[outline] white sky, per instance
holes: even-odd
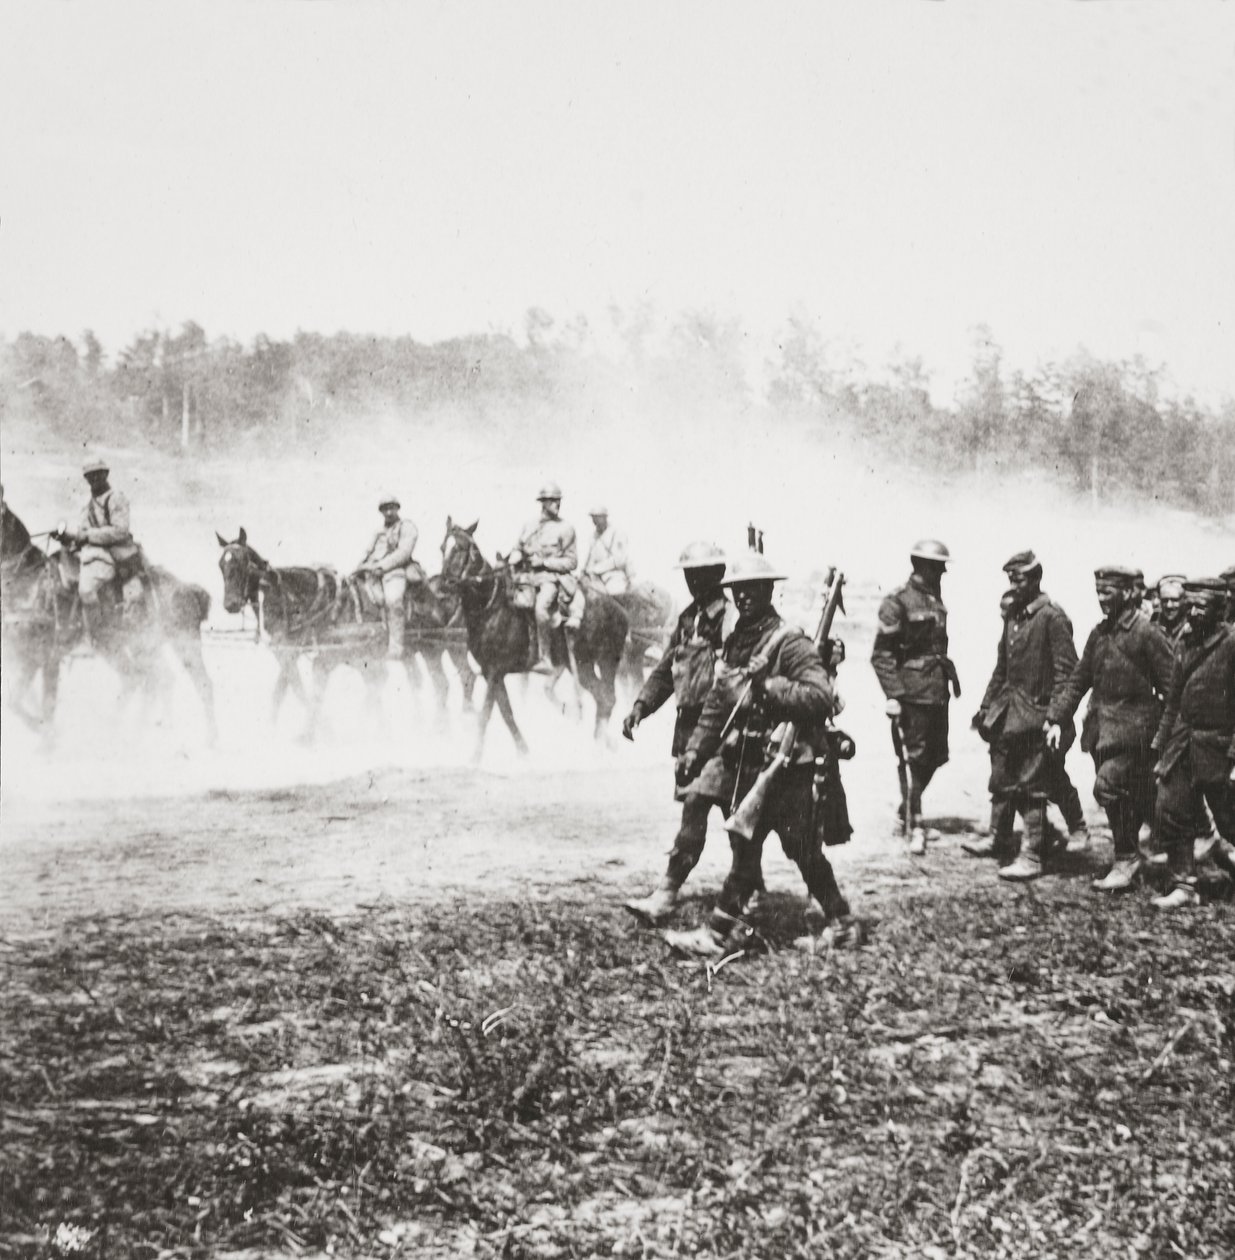
[[[968,361],[972,326],[987,321],[1017,366],[1085,344],[1097,354],[1166,361],[1177,384],[1211,401],[1235,392],[1235,6],[1214,0],[1077,2],[648,3],[242,4],[57,4],[0,4],[0,331],[78,332],[92,326],[113,350],[140,329],[197,319],[212,336],[348,329],[432,339],[493,327],[518,331],[531,304],[565,318],[648,301],[665,313],[701,307],[741,317],[758,341],[794,310],[880,365],[895,344],[923,357],[944,393]]]

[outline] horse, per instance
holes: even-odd
[[[18,554],[3,556],[0,604],[3,608],[4,641],[12,657],[8,706],[15,716],[53,741],[62,663],[86,637],[71,557],[63,548],[49,553],[28,541]],[[120,602],[98,629],[94,651],[120,674],[122,706],[139,688],[149,695],[164,691],[167,678],[158,650],[165,644],[171,647],[192,682],[202,703],[210,746],[218,741],[213,686],[204,664],[201,627],[209,612],[210,594],[196,584],[183,582],[158,565],[145,567],[146,595],[139,610],[127,608]],[[40,672],[42,676],[42,704],[39,713],[30,713],[24,699]]]
[[[360,671],[370,689],[371,702],[385,672],[368,668],[385,660],[386,638],[384,626],[360,595],[355,583],[340,577],[332,568],[304,566],[274,567],[249,544],[244,527],[231,543],[215,532],[221,551],[219,562],[224,584],[224,608],[231,614],[249,607],[255,612],[257,640],[264,626],[279,667],[271,700],[271,721],[275,721],[289,688],[307,710],[307,723],[301,739],[314,738],[329,676],[338,665],[349,665]],[[409,681],[416,685],[415,656],[420,656],[437,697],[439,716],[444,715],[449,696],[449,680],[443,668],[442,655],[449,656],[460,676],[466,709],[472,705],[475,676],[468,663],[457,604],[442,596],[437,578],[409,585],[408,650],[403,662]],[[311,695],[306,692],[299,673],[299,658],[311,654],[314,683]]]
[[[629,621],[629,634],[619,670],[619,680],[636,695],[646,679],[649,653],[661,656],[672,633],[677,612],[673,598],[668,592],[652,583],[647,581],[639,583],[628,592],[613,596],[627,614]]]
[[[444,591],[458,591],[470,651],[487,685],[479,718],[475,760],[481,759],[486,729],[496,704],[521,756],[529,750],[514,716],[505,682],[507,674],[529,673],[535,660],[535,626],[529,611],[512,606],[514,576],[508,564],[491,565],[483,556],[474,538],[477,522],[462,527],[448,518],[442,546],[441,580]],[[627,637],[628,617],[619,604],[599,586],[588,587],[581,626],[568,640],[564,632],[554,635],[550,653],[556,672],[547,681],[548,694],[568,668],[577,683],[591,694],[596,704],[595,739],[605,739],[615,702],[615,679]]]

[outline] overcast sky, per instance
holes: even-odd
[[[1165,360],[1176,382],[1213,401],[1235,388],[1235,3],[1060,2],[660,3],[310,4],[48,4],[0,4],[0,333],[97,331],[113,350],[140,329],[196,319],[212,336],[345,329],[438,338],[492,327],[519,332],[527,306],[600,320],[611,303],[737,314],[759,340],[795,311],[880,364],[898,342],[947,385],[968,360],[972,327],[985,320],[1018,366],[1086,344],[1096,354]]]

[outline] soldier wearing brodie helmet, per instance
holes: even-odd
[[[741,916],[760,877],[762,845],[769,834],[776,831],[787,856],[796,863],[838,946],[861,944],[864,924],[853,918],[823,849],[815,816],[813,790],[816,756],[823,756],[827,740],[826,725],[838,702],[816,646],[802,631],[785,623],[773,606],[774,583],[784,578],[762,554],[750,553],[732,562],[722,584],[731,588],[739,617],[721,652],[714,683],[677,768],[677,783],[720,800],[744,799],[760,776],[777,728],[786,721],[796,723],[800,736],[748,839],[732,834],[732,866],[707,924],[693,931],[665,933],[671,947],[698,956],[717,956],[745,939]],[[733,744],[723,739],[732,713],[735,719]]]
[[[948,707],[951,694],[959,698],[961,691],[956,668],[948,656],[947,610],[941,598],[941,581],[951,557],[947,546],[936,540],[920,540],[910,551],[913,572],[908,581],[882,600],[871,662],[887,699],[886,712],[892,724],[893,745],[903,767],[900,816],[910,836],[910,852],[917,857],[925,853],[926,836],[921,817],[922,795],[938,769],[948,761]]]
[[[622,726],[623,735],[631,741],[640,722],[661,708],[672,695],[677,706],[670,753],[676,760],[685,752],[713,684],[715,663],[735,617],[721,584],[726,572],[726,556],[714,542],[700,541],[689,544],[681,553],[677,567],[681,569],[692,600],[680,614],[665,651],[645,683]],[[678,891],[699,860],[705,844],[708,814],[715,805],[726,811],[729,801],[696,784],[677,787],[674,798],[682,803],[681,822],[663,879],[648,896],[625,903],[626,908],[648,924],[657,925],[667,918],[675,903]]]
[[[405,596],[409,581],[423,580],[423,573],[414,560],[414,551],[418,538],[418,530],[411,521],[400,517],[401,504],[396,494],[388,493],[381,497],[378,506],[385,524],[377,533],[357,570],[367,579],[369,598],[380,607],[385,607],[388,636],[387,659],[403,659],[405,647]]]

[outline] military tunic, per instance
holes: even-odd
[[[1155,796],[1151,744],[1162,716],[1162,702],[1170,683],[1173,655],[1167,636],[1141,612],[1128,607],[1114,623],[1102,622],[1092,630],[1078,663],[1061,693],[1052,700],[1047,721],[1069,728],[1083,696],[1090,692],[1090,702],[1082,730],[1081,749],[1092,753],[1097,771],[1093,795],[1107,812],[1118,858],[1134,856],[1139,828],[1153,817]]]
[[[584,575],[595,579],[612,595],[622,595],[630,592],[632,576],[630,569],[627,536],[611,525],[601,533],[596,533],[591,540],[583,568]]]
[[[1071,623],[1065,612],[1043,592],[1024,608],[1012,611],[1004,624],[998,648],[996,665],[977,714],[980,729],[998,750],[992,757],[991,793],[998,798],[1018,794],[1040,803],[1050,798],[1057,780],[1059,760],[1076,735],[1070,722],[1064,726],[1061,753],[1052,755],[1045,744],[1044,727],[1051,706],[1059,701],[1078,662]]]
[[[768,743],[779,723],[789,720],[798,723],[799,737],[792,762],[781,771],[750,842],[732,837],[733,862],[717,903],[719,931],[727,919],[739,916],[759,878],[762,846],[769,833],[776,832],[786,855],[797,864],[809,889],[830,920],[849,913],[814,823],[813,783],[815,750],[822,751],[826,723],[835,708],[835,695],[817,649],[801,631],[786,625],[771,608],[750,621],[740,619],[722,649],[722,664],[686,750],[707,762],[698,789],[723,800],[743,800],[764,766]],[[745,668],[757,653],[769,656],[769,670],[754,691],[754,699],[736,726],[736,746],[721,748],[721,731],[745,683]]]
[[[563,617],[569,616],[571,602],[577,591],[576,569],[578,564],[575,529],[571,525],[559,519],[542,516],[525,524],[520,534],[516,548],[529,564],[532,584],[536,587],[535,612],[538,623],[543,627],[549,624],[557,607]]]
[[[1178,882],[1192,879],[1192,840],[1207,802],[1220,836],[1235,843],[1235,792],[1228,780],[1235,760],[1235,629],[1223,623],[1200,643],[1187,642],[1174,667],[1164,714],[1153,744],[1159,751],[1158,771],[1160,778],[1158,801],[1159,836],[1168,853],[1172,877]]]
[[[118,564],[134,558],[139,552],[132,535],[129,503],[121,491],[110,488],[101,495],[92,496],[82,514],[78,535],[81,542],[79,592],[82,602],[90,605],[97,604],[100,590],[116,577]]]

